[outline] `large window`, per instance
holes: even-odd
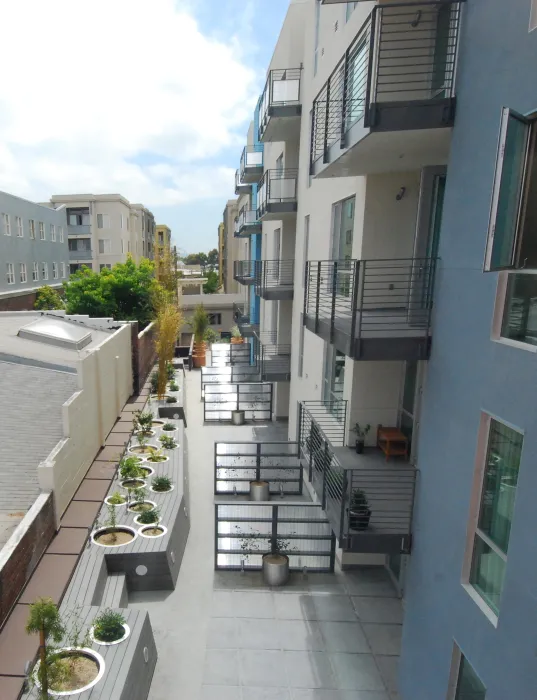
[[[323,400],[328,403],[337,411],[343,397],[345,370],[345,354],[335,349],[333,345],[327,345],[326,350],[324,375]]]
[[[10,236],[11,234],[11,229],[10,218],[9,214],[3,213],[2,216],[4,235]]]
[[[50,227],[50,240],[53,242],[57,241],[56,240],[56,229],[54,224],[51,224]]]
[[[523,440],[522,434],[517,431],[494,419],[490,420],[479,513],[475,533],[470,578],[470,583],[495,614],[499,613],[507,556],[510,532],[514,509]]]
[[[22,283],[26,283],[27,281],[27,273],[26,264],[24,263],[20,263],[19,266],[19,270],[20,282]]]
[[[31,219],[29,221],[29,235],[30,239],[35,239],[36,235],[35,234],[35,221]]]
[[[37,262],[33,262],[32,271],[32,277],[33,281],[38,281],[39,279],[39,273],[38,264]]]
[[[16,225],[17,237],[23,237],[23,222],[21,217],[17,216],[15,218]]]
[[[58,263],[56,262],[52,262],[52,271],[53,279],[58,279]]]
[[[86,226],[90,225],[90,219],[89,208],[82,208],[80,209],[68,209],[67,212],[68,222],[70,226]]]
[[[98,242],[99,250],[99,254],[107,254],[111,253],[111,240],[109,239],[99,239]]]
[[[15,276],[14,267],[13,263],[6,263],[6,281],[8,285],[14,284],[15,282]]]
[[[44,222],[39,222],[39,236],[40,240],[45,240],[45,229]]]
[[[105,214],[97,214],[97,227],[100,229],[109,229],[110,227],[110,216]]]
[[[44,280],[48,280],[48,263],[44,262],[42,264],[42,279]]]
[[[460,661],[455,696],[454,700],[485,700],[486,694],[486,689],[484,685],[477,675],[473,668],[464,655],[460,655]]]
[[[537,268],[537,238],[534,234],[537,221],[537,122],[530,120],[504,107],[502,118],[494,184],[485,265],[485,270],[518,269]]]
[[[509,339],[528,344],[537,345],[537,274],[511,273],[508,276],[501,332],[501,336]]]

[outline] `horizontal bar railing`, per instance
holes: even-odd
[[[238,194],[243,190],[247,189],[245,188],[251,189],[252,185],[251,183],[244,182],[242,179],[240,170],[238,168],[235,173],[235,193]]]
[[[256,271],[257,272],[256,281],[256,293],[260,295],[271,290],[277,289],[291,291],[294,287],[294,260],[264,260],[260,261]]]
[[[406,334],[427,336],[430,328],[436,260],[432,258],[409,258],[411,259],[310,261],[306,263],[305,316],[314,319],[317,332],[321,323],[328,327],[331,341],[336,330],[341,331],[350,336],[352,345],[363,337],[399,337]]]
[[[241,382],[245,382],[260,381],[260,372],[257,365],[243,364],[233,366],[202,367],[200,375],[201,389],[201,399],[205,399],[206,387],[209,385],[213,386],[220,384],[237,384]]]
[[[211,356],[211,367],[222,367],[247,364],[251,364],[251,345],[247,342],[237,344],[233,343],[213,343],[210,348]]]
[[[271,117],[271,112],[274,107],[281,107],[301,104],[301,80],[302,68],[291,68],[289,69],[281,69],[269,71],[263,92],[261,97],[259,115],[259,127],[258,136],[261,138]]]
[[[251,230],[258,228],[261,224],[257,216],[257,210],[255,209],[251,210],[242,208],[235,222],[235,235],[239,236],[244,235],[250,235]]]
[[[206,384],[204,390],[204,421],[208,422],[215,421],[231,421],[233,411],[244,410],[246,420],[257,421],[270,421],[272,417],[272,384],[263,382],[243,382],[241,383],[228,383]]]
[[[236,324],[249,324],[250,320],[249,319],[249,315],[245,309],[245,305],[233,302],[233,319]]]
[[[299,457],[298,442],[215,442],[215,495],[242,495],[249,494],[251,481],[268,481],[270,493],[276,495],[302,495],[302,465]]]
[[[274,377],[290,379],[291,367],[291,344],[260,344],[259,365],[262,378],[267,381]]]
[[[286,169],[278,170],[266,170],[259,183],[258,196],[258,218],[265,212],[269,204],[279,204],[296,202],[297,196],[298,169]]]
[[[258,272],[259,261],[255,260],[234,260],[234,266],[233,275],[236,280],[242,283],[255,284]]]
[[[215,503],[215,569],[242,570],[261,570],[263,555],[277,551],[289,556],[289,568],[294,571],[329,572],[334,571],[336,542],[330,523],[320,505],[315,503],[304,503],[278,502],[260,503],[233,500],[223,503]]]
[[[243,149],[240,160],[240,174],[242,178],[249,168],[259,168],[263,167],[264,157],[264,144],[257,144],[255,145],[248,145]]]
[[[441,2],[400,3],[377,5],[361,28],[353,42],[313,102],[311,137],[311,164],[321,158],[328,163],[328,149],[338,141],[343,149],[347,144],[345,138],[350,128],[363,118],[365,127],[375,124],[375,109],[383,103],[413,102],[430,103],[453,97],[455,93],[455,71],[462,0],[445,0]]]

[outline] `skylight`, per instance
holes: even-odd
[[[50,318],[41,318],[21,328],[18,333],[19,337],[73,350],[79,350],[83,348],[92,341],[92,336],[90,331],[86,328],[76,326],[58,319]]]

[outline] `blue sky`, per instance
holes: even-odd
[[[0,3],[0,26],[11,27],[0,43],[0,65],[11,65],[14,69],[0,72],[0,190],[36,201],[47,201],[52,194],[120,193],[132,202],[142,202],[155,213],[157,222],[170,225],[177,247],[186,253],[210,250],[217,246],[217,231],[226,200],[234,196],[234,172],[237,167],[255,105],[263,87],[266,70],[288,6],[287,0],[92,0],[21,0]],[[58,37],[42,50],[43,35]],[[100,50],[80,50],[85,43],[94,47],[97,36]],[[20,37],[24,35],[25,50],[20,52]]]

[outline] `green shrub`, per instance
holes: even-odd
[[[122,494],[118,492],[114,492],[108,499],[109,504],[116,505],[120,505],[125,503],[126,499]]]
[[[167,422],[162,426],[162,430],[165,431],[173,431],[176,429],[175,425],[169,422]]]
[[[152,481],[152,487],[154,491],[163,492],[170,491],[172,487],[172,482],[170,478],[166,476],[155,476]]]
[[[177,383],[173,382],[171,382],[170,385],[170,391],[175,392],[179,391],[179,387]]]
[[[34,305],[34,309],[39,310],[57,310],[64,309],[64,305],[61,297],[57,290],[48,285],[44,285],[37,290],[36,295],[36,299]]]
[[[108,609],[102,612],[94,619],[93,628],[95,639],[106,642],[112,642],[122,638],[125,633],[125,619],[121,613]]]
[[[164,435],[160,435],[159,439],[162,444],[163,448],[170,450],[174,449],[178,446],[177,443],[172,437]]]
[[[153,508],[143,512],[139,514],[138,518],[138,522],[142,524],[151,524],[158,523],[160,516],[160,510],[157,508]]]
[[[173,396],[167,396],[166,398],[166,402],[169,403],[175,403],[177,402],[177,398]]]
[[[134,458],[130,457],[126,457],[121,460],[119,464],[119,468],[122,479],[136,479],[142,477],[142,472],[140,469],[140,463]]]

